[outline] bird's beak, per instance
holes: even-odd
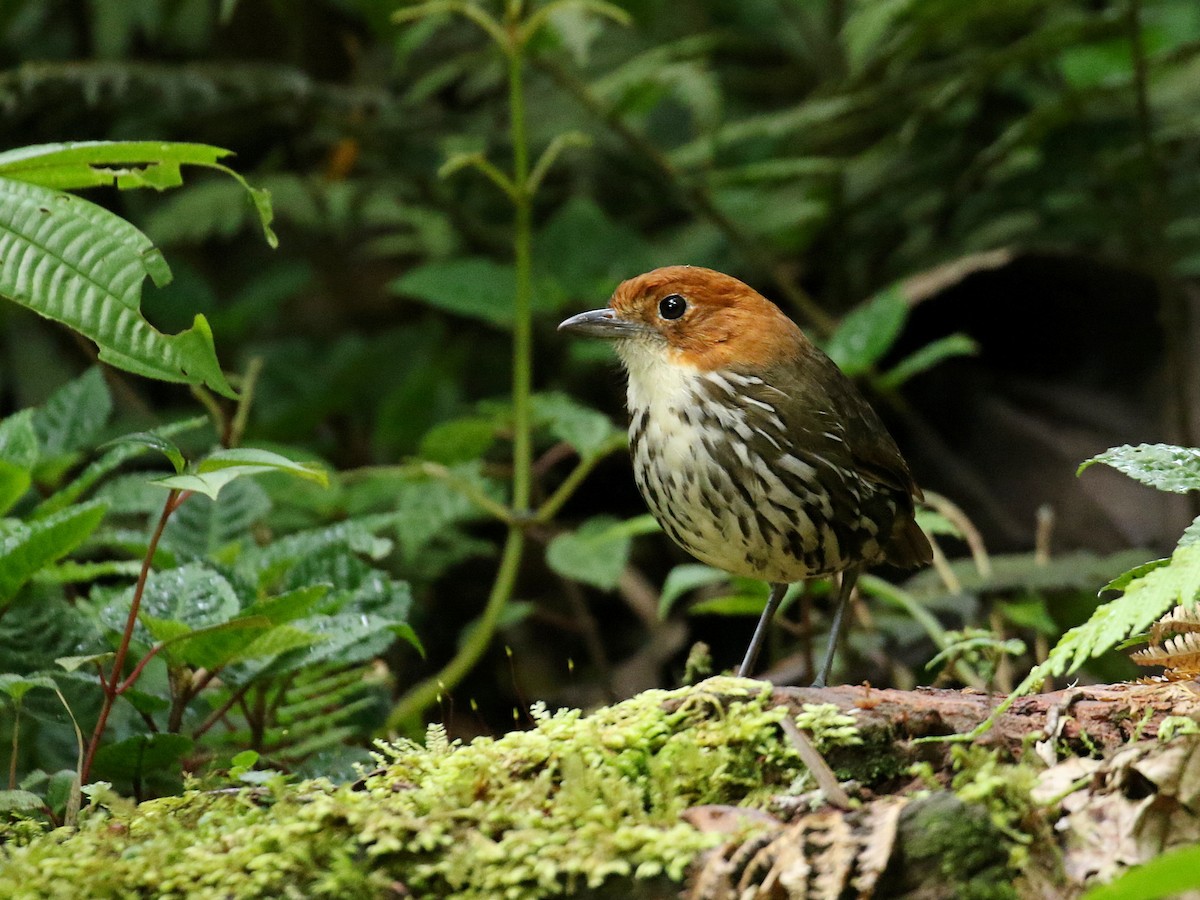
[[[567,319],[559,324],[558,331],[579,335],[609,339],[619,339],[641,330],[641,325],[619,317],[612,308],[603,308],[578,314]]]

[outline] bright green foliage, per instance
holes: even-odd
[[[1159,900],[1163,898],[1177,897],[1200,887],[1200,847],[1186,847],[1171,851],[1129,870],[1109,884],[1096,887],[1083,895],[1083,900]]]
[[[676,889],[695,854],[723,840],[720,834],[698,832],[679,819],[684,808],[703,803],[761,803],[793,781],[801,769],[796,753],[777,725],[785,710],[771,707],[769,687],[734,679],[714,679],[678,692],[652,691],[585,717],[575,709],[551,713],[535,705],[531,729],[462,744],[449,742],[440,726],[431,728],[426,744],[381,745],[383,769],[367,778],[363,791],[317,781],[291,786],[274,785],[263,798],[194,793],[133,808],[108,795],[75,835],[53,834],[10,848],[0,872],[0,894],[17,898],[66,896],[67,887],[85,883],[95,898],[133,894],[259,897],[278,896],[385,897],[397,881],[418,896],[528,900],[561,896],[567,892],[644,880],[659,894]]]
[[[1181,447],[1163,444],[1143,444],[1135,446],[1127,445],[1110,449],[1082,463],[1078,469],[1080,473],[1097,462],[1108,465],[1144,484],[1159,490],[1182,493],[1200,489],[1200,449]]]
[[[96,529],[104,515],[106,507],[102,502],[92,501],[26,524],[12,519],[0,520],[0,609],[10,603],[18,590],[44,567],[60,559],[80,545]]]
[[[546,562],[553,570],[566,577],[609,590],[615,587],[628,560],[632,538],[636,535],[656,532],[659,527],[649,515],[621,522],[610,517],[596,517],[582,524],[576,531],[557,536],[547,548]]]
[[[192,329],[173,336],[159,333],[140,313],[142,283],[148,275],[158,287],[170,282],[171,274],[161,254],[144,234],[119,216],[63,191],[109,183],[121,188],[153,187],[159,190],[181,184],[180,166],[186,164],[222,169],[246,185],[242,178],[215,161],[229,152],[196,144],[94,142],[27,147],[0,155],[0,294],[46,317],[61,322],[97,343],[101,360],[136,374],[163,380],[206,385],[226,396],[235,396],[217,361],[210,327],[204,316],[196,316]],[[270,202],[265,192],[251,191],[269,240]]]

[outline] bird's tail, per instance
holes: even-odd
[[[892,539],[884,549],[888,563],[903,568],[914,568],[929,564],[932,560],[932,547],[926,535],[911,516],[903,516],[898,518],[893,528]]]

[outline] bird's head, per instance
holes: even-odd
[[[805,339],[797,326],[772,303],[740,280],[710,269],[687,266],[673,266],[654,270],[627,280],[617,287],[608,307],[575,315],[558,325],[560,331],[614,340],[618,354],[632,373],[635,369],[654,368],[667,362],[706,372],[729,367],[755,370],[772,366],[793,357]]]

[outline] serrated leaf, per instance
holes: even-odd
[[[214,670],[242,661],[272,656],[302,647],[306,647],[320,641],[321,637],[289,625],[272,626],[263,615],[240,618],[196,631],[171,642],[170,648],[163,650],[174,658],[193,666]]]
[[[889,350],[902,329],[910,310],[900,286],[892,285],[846,315],[824,348],[827,353],[847,375],[854,376],[866,372]]]
[[[92,501],[26,524],[5,519],[5,527],[0,533],[0,609],[43,567],[60,559],[81,544],[96,528],[104,517],[107,507],[102,501]]]
[[[215,501],[205,495],[197,495],[179,507],[168,523],[162,537],[162,546],[171,550],[183,559],[201,559],[209,557],[231,544],[250,542],[250,530],[270,512],[271,502],[265,490],[252,479],[239,479],[230,484],[220,493],[220,499]]]
[[[277,595],[259,600],[244,609],[244,614],[265,617],[273,626],[303,618],[313,612],[328,595],[331,588],[329,584],[312,584]]]
[[[191,563],[175,568],[151,573],[146,582],[138,618],[148,621],[158,620],[165,623],[178,623],[192,630],[225,622],[237,616],[240,610],[239,598],[229,580],[217,570],[203,563]],[[101,610],[100,617],[105,626],[118,631],[124,627],[134,588],[130,586],[119,593]]]
[[[0,790],[0,812],[11,812],[40,809],[46,804],[38,795],[26,790],[13,789],[11,790]]]
[[[1186,546],[1200,541],[1200,516],[1197,516],[1181,535],[1177,546]]]
[[[1161,444],[1144,444],[1135,446],[1126,445],[1110,449],[1089,459],[1079,466],[1077,475],[1096,463],[1107,465],[1142,483],[1160,490],[1181,493],[1200,489],[1200,449]]]
[[[60,388],[40,407],[33,411],[31,423],[35,431],[42,457],[52,457],[74,452],[90,446],[108,419],[112,408],[111,396],[99,367],[93,367],[79,377]]]
[[[676,601],[684,595],[698,588],[729,581],[729,573],[701,564],[682,564],[674,567],[668,574],[664,582],[659,600],[658,613],[660,619],[664,619],[668,616]]]
[[[1200,546],[1192,545],[1178,549],[1173,555],[1169,565],[1156,567],[1130,582],[1121,597],[1098,606],[1088,621],[1069,630],[1052,650],[1045,661],[1033,669],[1018,689],[1018,694],[1048,678],[1073,673],[1089,659],[1105,652],[1134,633],[1142,631],[1175,605],[1193,602],[1200,591]]]
[[[142,284],[148,275],[160,286],[171,279],[168,266],[146,236],[120,217],[88,201],[53,189],[0,177],[0,294],[47,318],[66,325],[97,344],[100,360],[142,376],[173,382],[206,385],[224,397],[237,397],[220,369],[207,320],[197,315],[192,328],[175,335],[163,335],[140,314]]]
[[[643,516],[624,521],[605,516],[598,516],[585,522],[575,531],[557,536],[547,547],[546,562],[554,571],[570,579],[583,582],[605,590],[611,590],[616,586],[628,560],[632,536],[658,531],[658,526],[650,516]]]
[[[956,333],[935,340],[919,349],[904,359],[894,367],[879,377],[877,383],[880,388],[886,390],[896,390],[911,378],[927,370],[948,359],[959,356],[978,354],[978,344],[966,335]]]
[[[563,393],[540,393],[532,398],[534,416],[542,422],[556,438],[570,444],[582,458],[589,458],[623,443],[624,430],[616,428],[606,415],[584,406]]]
[[[1100,590],[1101,594],[1111,591],[1124,591],[1134,581],[1144,576],[1153,570],[1170,564],[1172,558],[1168,557],[1147,561],[1129,569],[1110,581]]]

